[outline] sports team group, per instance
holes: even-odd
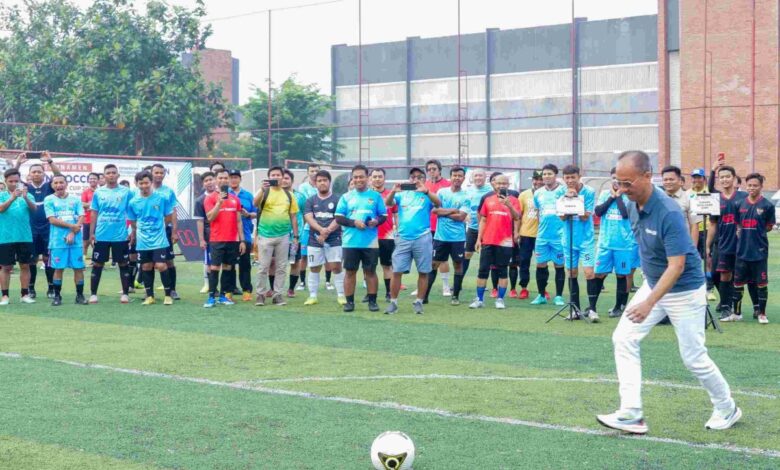
[[[415,268],[418,277],[410,308],[421,315],[438,276],[442,283],[442,293],[453,306],[460,305],[463,282],[474,254],[479,253],[475,296],[468,307],[484,308],[488,293],[499,310],[507,307],[505,297],[528,299],[534,257],[537,294],[529,303],[565,306],[564,289],[568,282],[569,300],[575,307],[567,318],[599,322],[598,303],[607,275],[616,274],[615,302],[607,315],[620,318],[633,288],[634,271],[640,267],[639,246],[633,231],[639,211],[623,193],[632,183],[613,179],[600,194],[582,181],[579,167],[567,164],[561,171],[552,163],[533,173],[530,187],[521,192],[511,189],[509,175],[472,167],[466,188],[466,169],[452,165],[445,179],[440,161],[430,159],[423,168],[411,168],[407,183],[387,184],[383,168],[352,167],[348,193],[334,196],[332,174],[312,162],[303,181],[294,189],[295,173],[282,167],[272,167],[256,195],[241,187],[242,173],[216,162],[201,176],[203,191],[193,207],[204,257],[206,308],[243,302],[284,305],[300,281],[309,294],[304,306],[317,305],[323,270],[326,290],[335,290],[345,313],[354,311],[358,269],[362,271],[366,293],[362,300],[372,312],[378,311],[379,267],[385,284],[386,315],[398,312],[403,275]],[[0,305],[8,305],[11,274],[18,263],[22,303],[35,303],[38,262],[44,262],[48,297],[54,306],[62,305],[63,271],[73,269],[77,304],[97,304],[102,273],[109,261],[118,267],[121,284],[120,303],[129,303],[134,289],[145,289],[144,305],[155,304],[155,272],[159,273],[166,306],[178,299],[174,247],[177,242],[177,194],[163,183],[167,169],[158,162],[133,175],[134,188],[111,163],[88,177],[89,187],[81,195],[68,194],[66,179],[46,151],[39,161],[31,162],[25,182],[19,170],[28,157],[21,153],[4,174],[4,189],[0,194]],[[692,171],[690,189],[685,189],[685,177],[677,166],[662,168],[662,186],[654,189],[678,203],[702,259],[711,300],[717,299],[721,321],[740,321],[746,285],[758,323],[766,323],[768,234],[775,224],[775,206],[762,196],[764,177],[756,172],[740,179],[734,168],[718,161],[708,178],[703,168]],[[720,215],[704,219],[694,211],[694,196],[720,193]],[[561,216],[558,203],[561,198],[580,198],[584,204],[583,215]],[[91,247],[90,296],[84,295],[85,258]],[[587,306],[581,308],[579,280],[580,267],[586,280]],[[552,263],[555,295],[547,294]]]

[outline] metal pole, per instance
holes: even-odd
[[[462,142],[462,125],[461,112],[462,108],[461,97],[461,1],[457,0],[457,95],[458,93],[457,101],[457,105],[458,149],[457,161],[459,166],[461,164],[462,152],[463,147]]]
[[[358,155],[359,163],[362,163],[362,154],[363,148],[362,144],[363,136],[362,121],[363,117],[362,102],[362,89],[363,85],[362,62],[363,55],[362,52],[362,0],[358,0],[358,79],[358,99],[359,103],[358,112]]]
[[[711,165],[710,162],[711,156],[707,150],[707,95],[707,39],[708,1],[704,0],[703,31],[703,75],[702,79],[703,93],[702,118],[702,145],[703,167],[708,169]]]
[[[267,129],[268,164],[268,169],[273,166],[272,134],[272,81],[271,69],[272,61],[271,63],[272,28],[271,30],[272,22],[272,12],[270,9],[268,12],[268,90]]]
[[[750,171],[751,173],[755,172],[755,121],[756,71],[756,62],[755,58],[756,54],[756,1],[752,0],[752,20],[751,65],[751,120],[750,143]]]
[[[571,19],[570,44],[572,83],[572,150],[572,164],[577,165],[579,158],[579,143],[578,100],[578,75],[577,52],[577,24],[575,16],[575,0],[571,1]]]

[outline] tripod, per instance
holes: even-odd
[[[707,329],[710,325],[716,330],[720,333],[723,333],[718,321],[712,313],[708,301],[706,304],[705,329]],[[704,229],[702,234],[705,240],[705,252],[703,258],[703,269],[706,275],[707,269],[706,242],[707,238],[708,228],[708,222],[709,214],[701,214],[703,217],[703,227]]]
[[[579,307],[571,301],[571,297],[573,290],[573,279],[570,274],[568,279],[569,285],[569,301],[563,306],[552,316],[544,323],[548,323],[558,316],[562,317],[565,320],[572,321],[578,318],[581,312]],[[574,215],[567,215],[569,238],[569,258],[570,262],[573,261],[573,219]],[[562,313],[568,309],[569,313],[568,316]]]

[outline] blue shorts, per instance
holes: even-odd
[[[579,247],[572,250],[570,259],[569,253],[569,248],[564,246],[563,251],[565,259],[565,268],[568,269],[577,268],[581,263],[584,268],[593,268],[595,264],[595,242],[591,240],[584,243]]]
[[[630,274],[634,261],[634,254],[633,250],[616,250],[604,248],[600,248],[597,255],[595,269],[595,274],[608,274],[614,271],[616,274],[621,276]]]
[[[432,239],[432,235],[428,233],[414,240],[407,240],[399,237],[395,239],[395,248],[392,257],[393,273],[404,273],[410,271],[413,258],[418,272],[426,274],[432,271],[432,254],[433,250]]]
[[[535,245],[536,256],[538,264],[545,264],[551,261],[556,265],[559,266],[563,265],[564,261],[563,245],[559,242],[552,242],[550,241],[537,239]]]
[[[636,245],[632,251],[632,255],[633,259],[632,260],[631,269],[636,269],[641,268],[641,261],[639,253],[639,247],[640,246]]]
[[[49,250],[49,259],[48,263],[49,267],[57,270],[66,269],[84,269],[85,267],[83,256],[83,249],[80,243],[75,243],[70,248],[57,248]]]

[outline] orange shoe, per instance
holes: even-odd
[[[509,296],[511,298],[518,298],[518,294],[516,290],[515,291],[514,289],[510,291]]]
[[[242,301],[245,302],[250,302],[253,300],[253,296],[251,292],[244,291],[242,295]]]
[[[529,292],[527,289],[523,288],[520,293],[519,295],[519,299],[528,299],[529,297]]]

